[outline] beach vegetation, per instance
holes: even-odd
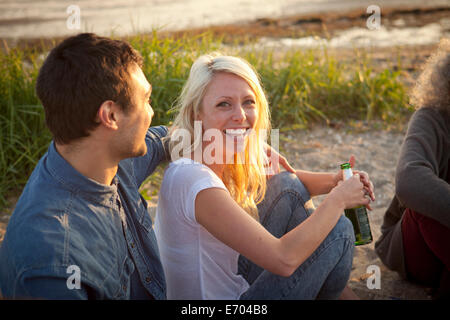
[[[379,120],[387,124],[394,124],[401,121],[413,111],[407,100],[406,88],[400,79],[401,69],[386,68],[378,71],[367,55],[357,52],[351,62],[346,62],[329,53],[327,48],[279,50],[262,48],[255,42],[245,42],[239,41],[235,44],[225,43],[221,38],[208,33],[196,36],[182,37],[160,36],[156,31],[149,35],[137,35],[126,39],[142,54],[144,61],[143,71],[153,87],[152,104],[155,114],[151,125],[170,124],[176,111],[172,108],[188,75],[192,62],[200,55],[214,51],[243,57],[253,65],[259,74],[271,108],[272,126],[281,132],[295,128],[307,128],[314,124],[328,125],[336,121],[347,123],[360,120],[368,122]],[[19,194],[40,158],[46,151],[51,140],[51,136],[45,125],[44,111],[35,93],[35,84],[39,69],[53,44],[47,45],[13,48],[6,47],[0,53],[0,208],[5,208],[8,198]],[[159,184],[162,177],[159,171],[152,183]],[[144,196],[150,199],[154,195],[142,190]]]

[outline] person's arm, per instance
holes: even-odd
[[[354,177],[344,182],[339,183],[324,200],[311,216],[307,218],[304,222],[280,238],[274,237],[258,222],[251,217],[234,201],[226,191],[216,188],[211,188],[200,191],[195,199],[195,219],[216,238],[265,269],[273,273],[284,276],[289,276],[313,253],[336,224],[345,208],[349,208],[368,203],[368,199],[364,197],[363,185],[358,175]]]
[[[269,157],[269,166],[270,166],[268,178],[271,176],[280,172],[280,165],[284,167],[287,171],[295,174],[302,182],[308,190],[311,197],[319,195],[327,194],[336,186],[339,181],[343,180],[342,170],[340,170],[336,173],[326,172],[314,172],[302,170],[295,170],[289,163],[285,157],[281,155],[269,145],[266,145],[265,149],[268,157]],[[373,201],[375,201],[374,188],[372,182],[371,182],[367,173],[363,171],[353,170],[353,174],[359,174],[361,178],[361,182],[363,183],[367,193]],[[349,162],[353,168],[356,160],[353,154],[350,158]],[[369,204],[367,205],[368,210],[372,210]]]
[[[45,267],[47,268],[34,268],[21,273],[14,285],[12,296],[7,298],[20,299],[71,300],[85,300],[89,298],[88,291],[84,283],[80,283],[80,287],[71,289],[67,284],[70,274],[65,273],[65,268],[54,267],[53,269]]]
[[[326,172],[314,172],[302,170],[296,170],[295,173],[296,175],[302,182],[308,190],[311,197],[312,197],[329,193],[337,184],[340,180],[338,174],[334,173]]]
[[[442,153],[448,152],[448,133],[445,131],[444,120],[439,118],[439,114],[434,110],[425,110],[419,109],[412,117],[405,139],[402,145],[397,166],[395,183],[396,189],[396,194],[402,205],[424,215],[434,219],[446,226],[450,228],[450,184],[439,176],[440,165],[449,165],[440,163]]]
[[[168,131],[167,127],[163,126],[157,126],[155,127],[150,127],[147,132],[145,140],[147,147],[147,152],[144,156],[133,158],[132,162],[134,174],[138,186],[140,186],[145,179],[153,172],[160,163],[168,161],[170,158],[168,150],[164,143],[164,139],[163,138],[167,135]]]
[[[302,170],[296,170],[295,173],[302,182],[306,187],[310,193],[311,197],[328,193],[336,186],[338,182],[343,180],[342,173],[341,171],[336,173],[324,172],[314,172]],[[367,173],[363,171],[354,170],[353,173],[359,175],[367,193],[373,201],[375,200],[373,183],[371,182],[369,177]]]
[[[296,170],[295,173],[309,191],[311,197],[324,194],[328,194],[338,183],[338,182],[343,180],[342,170],[340,170],[336,173],[324,172],[313,172],[301,170]],[[372,201],[375,201],[374,187],[372,182],[371,182],[367,173],[363,171],[353,170],[353,174],[358,174],[364,186],[365,191]],[[356,160],[353,154],[350,158],[349,162],[352,168],[354,167]],[[370,210],[372,209],[369,203],[365,206]]]

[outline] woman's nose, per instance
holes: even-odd
[[[244,109],[242,105],[241,106],[240,104],[236,106],[233,112],[232,119],[232,120],[236,121],[240,121],[240,122],[245,120],[246,118],[246,114]]]

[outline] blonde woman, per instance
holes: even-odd
[[[173,161],[165,171],[158,204],[155,229],[167,286],[167,298],[175,299],[335,299],[340,297],[349,277],[353,258],[354,238],[351,222],[341,215],[345,208],[370,204],[366,192],[373,198],[373,187],[366,173],[355,174],[353,178],[343,182],[340,173],[314,173],[297,170],[294,174],[285,172],[266,178],[265,138],[270,128],[268,104],[256,73],[248,63],[236,56],[206,55],[200,57],[193,65],[179,100],[179,112],[170,131],[170,149]],[[327,193],[326,197],[318,208],[308,210],[310,196]]]

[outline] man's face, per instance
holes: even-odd
[[[125,114],[124,119],[120,124],[119,130],[117,135],[117,139],[120,156],[122,158],[136,157],[145,155],[147,152],[147,147],[145,141],[145,137],[148,129],[151,123],[151,120],[154,114],[153,110],[150,104],[150,96],[152,91],[152,87],[147,80],[141,68],[136,65],[130,69],[130,77],[129,84],[131,88],[131,105],[127,114]]]

